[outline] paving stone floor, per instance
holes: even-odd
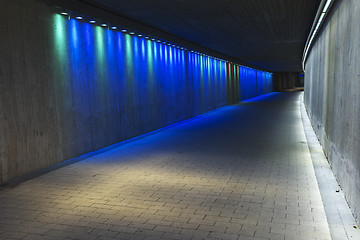
[[[274,93],[236,105],[222,108],[213,112],[118,147],[111,150],[26,181],[17,186],[0,190],[0,239],[96,239],[100,240],[121,239],[188,239],[291,240],[324,240],[331,239],[325,213],[302,125],[299,107],[299,93]]]

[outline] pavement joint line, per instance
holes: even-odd
[[[72,234],[79,239],[106,239],[117,233],[116,238],[129,239],[130,235],[136,239],[171,239],[173,235],[180,239],[202,239],[206,237],[213,239],[281,239],[314,239],[331,240],[330,232],[312,162],[305,136],[299,108],[299,93],[276,93],[259,99],[253,104],[238,104],[205,118],[139,140],[139,142],[115,149],[48,173],[0,193],[0,237],[11,236],[21,238],[23,233],[45,231],[44,238],[60,237],[65,238]],[[44,226],[37,230],[40,223]]]
[[[229,105],[222,106],[212,110],[190,118],[162,127],[140,135],[129,138],[108,146],[87,153],[81,154],[79,156],[56,163],[50,166],[37,170],[31,172],[15,178],[11,179],[6,182],[2,182],[0,185],[0,191],[1,191],[18,186],[20,184],[32,179],[43,175],[56,170],[78,162],[94,156],[99,155],[106,152],[136,141],[146,137],[166,130],[170,128],[174,128],[192,121],[206,117],[212,114],[230,107],[237,104]]]

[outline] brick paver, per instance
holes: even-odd
[[[299,93],[274,93],[250,102],[223,108],[195,119],[105,152],[22,183],[18,186],[0,191],[0,239],[104,239],[193,239],[288,240],[331,240],[327,221],[303,130],[299,108]]]

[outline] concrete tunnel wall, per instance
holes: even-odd
[[[314,129],[321,143],[335,175],[356,218],[359,219],[360,215],[360,107],[360,7],[360,1],[356,0],[336,1],[317,39],[309,53],[305,68],[305,104]]]
[[[272,91],[272,74],[218,60],[145,39],[65,17],[59,14],[55,8],[40,1],[30,0],[0,0],[0,30],[1,34],[0,57],[0,183],[33,171],[118,142],[195,116],[225,105],[236,103],[240,100],[258,96]]]

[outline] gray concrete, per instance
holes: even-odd
[[[188,51],[173,48],[157,43],[126,34],[90,24],[86,21],[77,21],[61,15],[59,9],[44,3],[53,2],[48,0],[0,0],[0,169],[0,184],[22,175],[80,155],[195,116],[228,104],[237,103],[240,97],[239,65],[211,60],[207,57],[198,57],[195,65],[195,56]],[[257,84],[245,90],[255,92],[254,96],[271,91],[271,81],[263,82],[262,73],[257,75]],[[91,7],[85,9],[95,14],[104,11]],[[119,27],[123,22],[115,22]],[[108,14],[114,21],[114,15]],[[193,56],[189,61],[189,55]]]
[[[300,94],[296,92],[271,94],[237,105],[226,107],[178,125],[115,148],[9,188],[0,191],[0,239],[194,239],[285,240],[331,240],[329,228],[303,127],[300,111]]]
[[[360,19],[360,0],[338,0],[334,5],[310,52],[305,65],[305,103],[312,125],[328,159],[338,181],[355,216],[359,219],[360,213],[360,110],[359,106],[360,98],[360,29],[359,25]]]
[[[307,114],[303,100],[303,93],[301,99],[301,114],[305,133],[314,168],[323,202],[331,234],[332,240],[356,239],[360,239],[360,231],[356,228],[357,224],[355,219],[349,207],[337,181],[325,156],[321,146],[314,132]]]

